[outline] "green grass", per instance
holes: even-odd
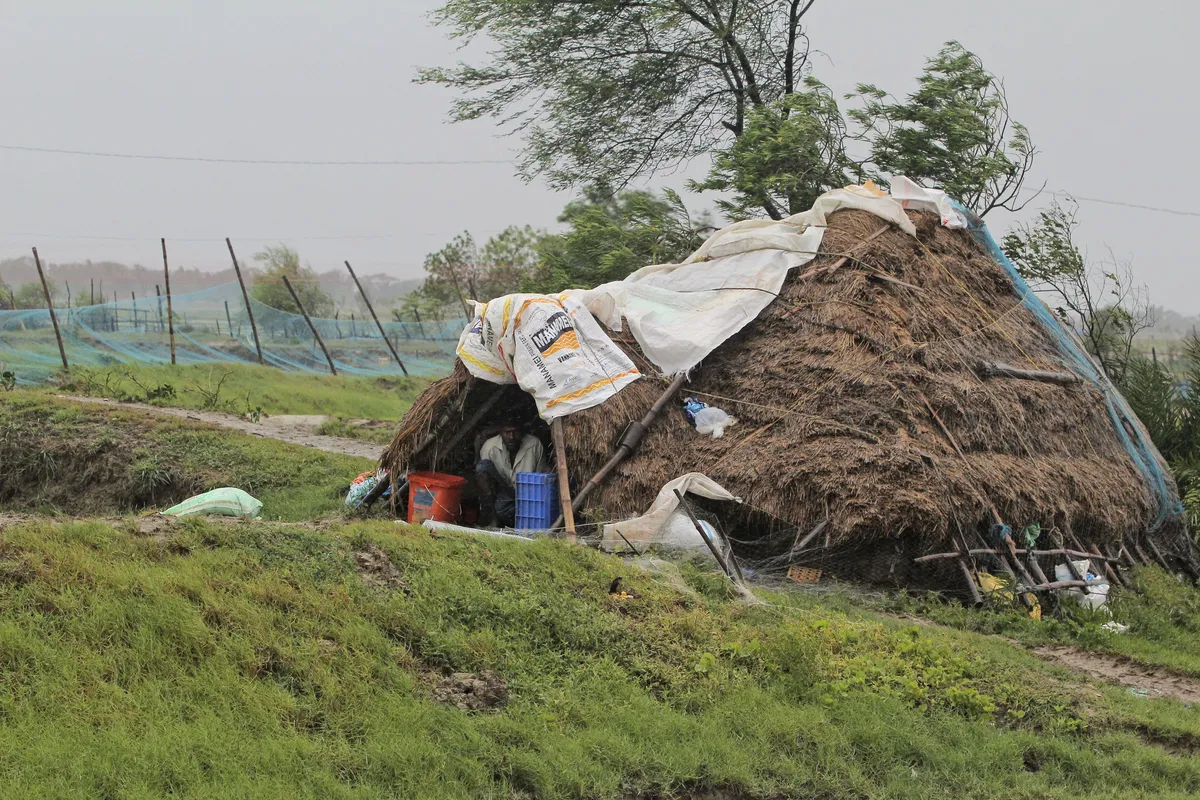
[[[344,417],[383,420],[398,420],[428,383],[425,379],[347,377],[283,371],[275,368],[244,364],[178,366],[162,365],[126,365],[108,368],[77,368],[44,388],[48,392],[65,392],[199,410],[213,410],[244,414],[259,410],[266,414],[339,415]]]
[[[131,409],[113,409],[50,398],[36,392],[16,391],[0,396],[0,504],[9,509],[91,515],[117,513],[151,507],[164,508],[197,493],[224,486],[241,488],[264,502],[264,518],[293,521],[308,520],[340,511],[349,482],[357,475],[372,468],[373,463],[367,459],[338,455]]]
[[[190,519],[159,536],[140,535],[123,523],[31,523],[5,529],[0,562],[0,791],[9,797],[636,798],[726,790],[729,797],[922,798],[1189,797],[1200,791],[1200,760],[1187,756],[1200,742],[1200,711],[1083,685],[1002,641],[964,631],[886,624],[841,612],[793,606],[781,595],[772,606],[749,607],[731,601],[722,583],[694,569],[683,570],[694,591],[682,592],[613,557],[560,543],[443,536],[389,523],[361,523],[320,530],[264,524],[229,525]],[[509,685],[510,701],[497,710],[466,712],[435,700],[429,688],[446,672],[494,670]],[[357,575],[353,553],[370,541],[384,550],[402,574],[403,589],[373,589]],[[617,576],[636,597],[613,600],[606,590]]]
[[[1178,674],[1200,679],[1200,587],[1180,582],[1157,567],[1138,567],[1134,573],[1134,591],[1112,586],[1109,596],[1110,614],[1084,609],[1072,602],[1064,602],[1061,607],[1037,622],[1012,603],[1001,600],[991,602],[983,609],[969,609],[957,603],[948,603],[933,594],[918,597],[896,594],[878,598],[857,598],[850,595],[825,595],[811,602],[848,611],[855,608],[913,615],[951,627],[1015,640],[1030,646],[1056,643],[1071,644],[1089,650],[1124,657],[1151,667],[1161,667]],[[1119,634],[1100,627],[1111,619],[1128,626],[1128,631]]]
[[[390,444],[395,433],[396,426],[392,424],[372,424],[372,421],[354,420],[339,415],[330,418],[317,427],[316,432],[323,435],[362,440],[382,445]]]

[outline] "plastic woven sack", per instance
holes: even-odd
[[[197,514],[251,518],[257,518],[263,506],[261,502],[244,491],[236,488],[223,487],[192,497],[162,512],[166,515],[181,516],[188,516]]]

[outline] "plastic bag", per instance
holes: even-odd
[[[241,489],[224,487],[192,497],[162,512],[163,515],[186,516],[198,514],[252,518],[257,518],[263,506],[261,502]]]
[[[698,433],[705,435],[711,434],[715,438],[722,438],[725,428],[736,424],[737,420],[719,408],[708,406],[695,414],[695,427]]]
[[[363,473],[356,477],[350,487],[345,500],[345,504],[348,508],[355,509],[359,508],[368,495],[376,488],[380,480],[387,480],[389,475],[387,470],[381,470]],[[381,499],[387,498],[392,490],[390,486],[381,494]]]

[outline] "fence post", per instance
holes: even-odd
[[[384,341],[406,377],[408,376],[407,370],[385,332],[368,298],[350,264],[348,260],[344,262],[368,309],[377,326]]]
[[[69,366],[56,317],[48,284],[43,271],[37,249],[35,246],[32,250],[39,277],[43,287],[45,299],[52,323],[61,357],[64,371],[69,371]]]
[[[226,299],[224,302],[224,306],[227,318],[227,325],[229,332],[231,338],[235,338],[231,318],[228,301]]]
[[[243,297],[255,344],[259,364],[265,366],[257,328],[253,314],[247,289],[240,270],[230,239],[226,236],[226,241]]]
[[[172,297],[170,288],[168,259],[165,238],[161,238],[161,242],[164,266],[164,281],[167,300],[167,317],[170,341],[170,345],[171,361],[172,365],[176,365],[176,352],[173,322]]]
[[[283,282],[304,318],[326,358],[330,371],[334,375],[338,375],[334,363],[327,350],[315,326],[295,291],[292,287],[286,275],[282,275]]]

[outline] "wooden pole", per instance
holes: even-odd
[[[114,292],[113,303],[113,332],[119,332],[119,298],[116,292]]]
[[[797,538],[788,554],[793,555],[802,550],[825,529],[830,520],[827,516],[809,533],[801,540],[799,530],[797,530]]]
[[[634,451],[646,432],[668,401],[683,386],[686,376],[681,374],[675,378],[640,421],[630,424],[623,435],[616,452],[586,483],[572,501],[572,510],[577,511],[590,493],[604,482],[608,475]],[[557,528],[563,520],[561,513],[552,528]]]
[[[259,365],[265,365],[257,328],[254,318],[247,289],[240,270],[230,239],[226,236],[226,241],[243,297],[255,344]]]
[[[162,313],[162,298],[160,286],[155,283],[157,312],[159,324],[158,331],[161,332],[165,327],[165,325]]]
[[[52,301],[51,294],[47,283],[36,247],[33,247],[32,250],[40,281],[41,281],[47,306],[55,334],[63,366],[64,371],[69,371],[69,366],[65,351]]]
[[[227,325],[231,339],[235,337],[234,332],[232,324],[230,311],[228,302],[226,299],[224,302],[224,306],[227,319]]]
[[[132,307],[133,327],[136,332],[138,322],[138,313],[136,303],[136,293],[131,290],[131,301]]]
[[[281,275],[283,282],[289,293],[299,309],[315,338],[327,361],[331,374],[338,375],[333,361],[308,313],[302,303],[286,275]]]
[[[164,277],[165,291],[167,299],[167,321],[169,333],[171,360],[172,365],[176,365],[176,348],[173,321],[173,312],[172,297],[170,288],[168,258],[165,238],[161,238],[161,243],[164,267]]]
[[[371,303],[352,268],[348,260],[344,262],[369,311],[379,330],[381,335],[394,358],[400,367],[404,375],[408,377],[408,373],[397,352],[388,338],[381,324]]]
[[[737,579],[725,559],[711,540],[688,504],[679,489],[675,489],[674,493],[680,505],[684,509],[701,538],[705,543],[716,560],[718,565],[730,580],[736,583]]]
[[[89,305],[95,305],[95,279],[91,277],[90,282],[90,286]]]
[[[576,541],[576,529],[569,485],[562,418],[555,418],[550,424],[555,450],[559,489],[559,496],[566,528],[568,541],[572,542]]]

